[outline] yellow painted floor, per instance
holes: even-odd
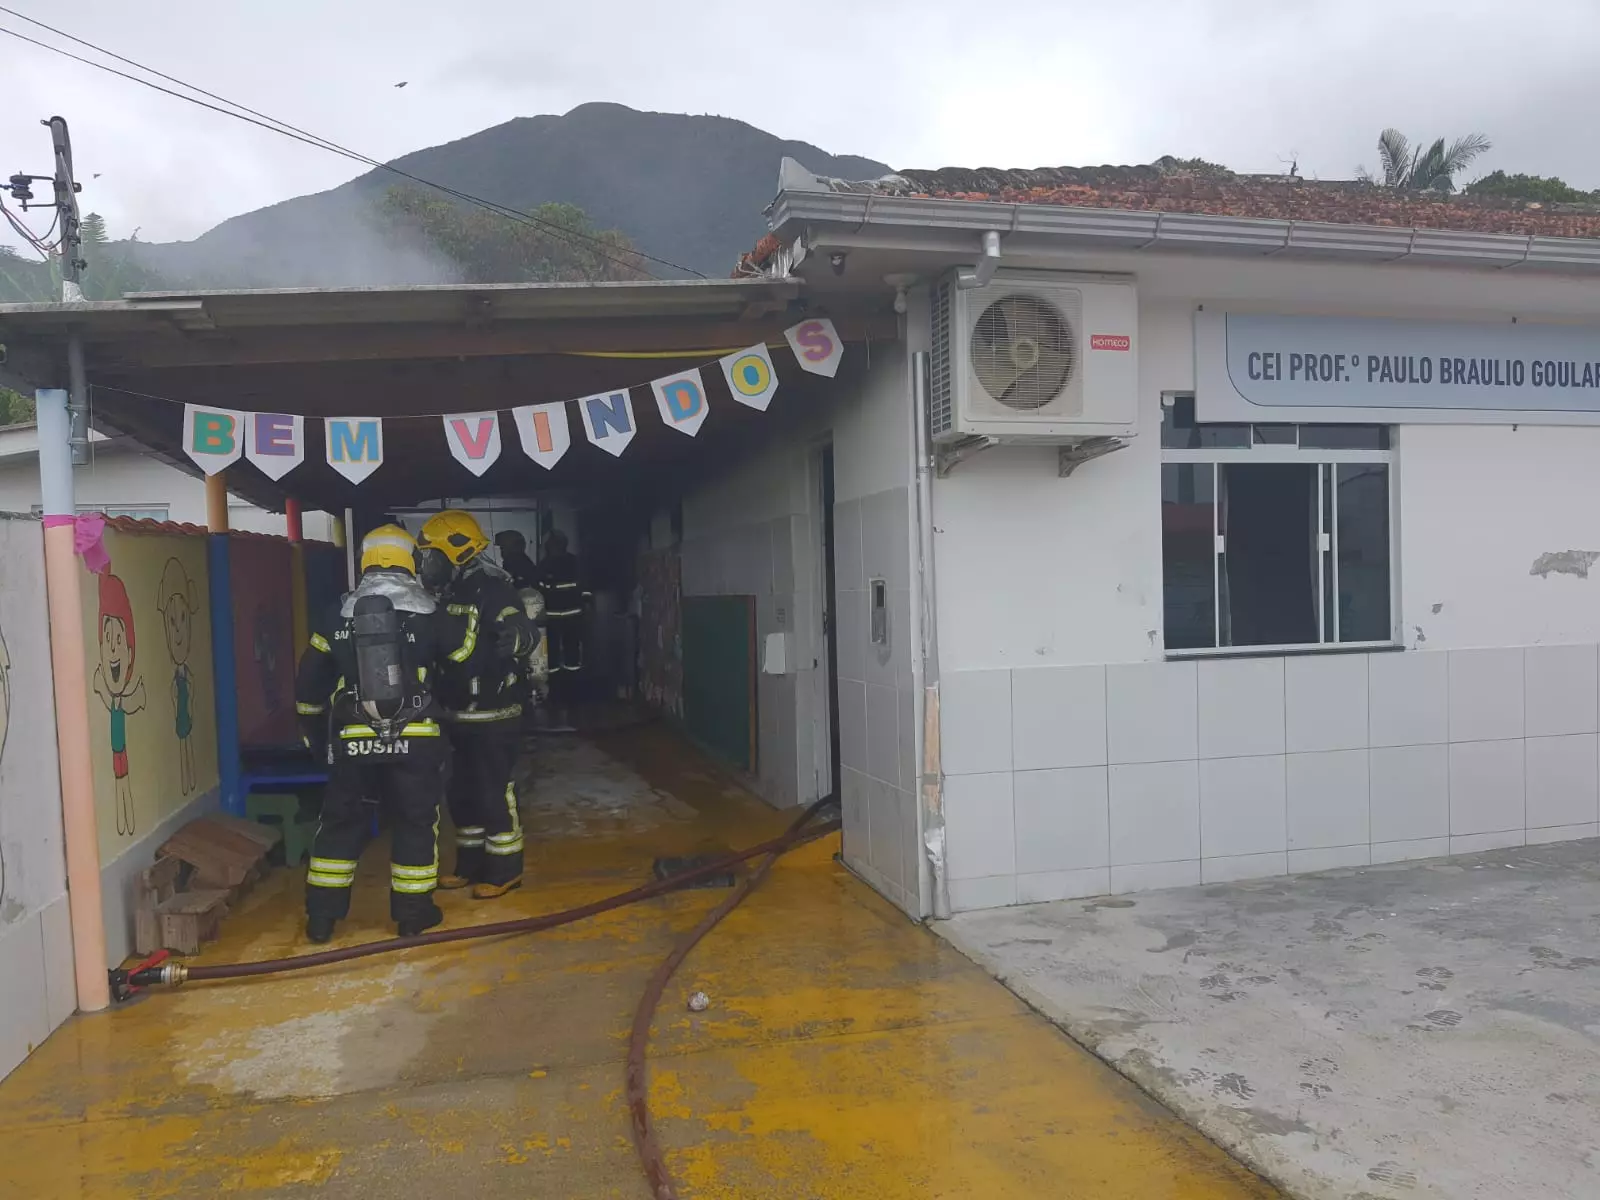
[[[341,1197],[646,1197],[621,1096],[626,1033],[642,982],[681,932],[726,892],[699,889],[533,937],[415,951],[302,975],[149,995],[115,1013],[73,1020],[0,1086],[0,1198],[301,1197],[322,1186]],[[667,993],[652,1042],[653,1110],[686,1198],[938,1197],[1210,1200],[1278,1194],[1032,1013],[1005,989],[835,865],[831,840],[798,852],[694,952]],[[533,887],[493,904],[443,896],[451,926],[565,908],[639,883],[654,856],[726,849],[774,836],[786,820],[710,771],[661,732],[648,730],[589,742],[561,738],[542,756],[529,819]],[[300,882],[280,870],[252,895],[200,961],[259,959],[300,952]],[[385,865],[371,853],[341,943],[369,940],[386,930]],[[710,1011],[690,1015],[684,1001],[697,988],[711,995]]]

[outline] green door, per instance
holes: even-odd
[[[691,737],[722,760],[752,776],[757,771],[757,678],[755,597],[746,595],[726,596],[685,596],[682,600],[682,679],[684,722]]]

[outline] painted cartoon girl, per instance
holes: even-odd
[[[127,716],[145,709],[146,697],[143,681],[135,672],[136,639],[130,600],[123,580],[107,572],[98,576],[99,658],[93,678],[93,689],[107,708],[110,718],[110,738],[117,810],[117,829],[120,836],[132,836],[137,827],[127,748]]]
[[[164,567],[158,591],[157,607],[162,617],[165,640],[174,668],[170,691],[178,749],[182,794],[186,796],[194,791],[196,784],[194,748],[191,741],[195,697],[192,672],[188,664],[193,645],[194,618],[197,607],[194,585],[178,558],[169,558]]]

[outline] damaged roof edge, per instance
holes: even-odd
[[[1518,268],[1581,274],[1600,272],[1600,239],[1591,239],[1227,216],[1168,211],[1065,207],[1037,204],[833,192],[810,189],[780,191],[768,212],[777,241],[792,245],[806,227],[827,222],[848,227],[852,235],[869,236],[871,230],[920,230],[931,236],[964,232],[1045,237],[1070,247],[1307,258],[1378,263],[1395,262],[1495,269]]]

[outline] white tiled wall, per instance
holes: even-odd
[[[796,660],[810,663],[816,655],[810,616],[811,594],[798,578],[797,562],[807,566],[812,536],[809,518],[803,514],[786,514],[746,524],[731,522],[706,530],[698,529],[681,544],[682,590],[686,596],[735,594],[756,596],[757,645],[763,647],[768,634],[788,634]],[[801,675],[795,672],[758,675],[758,746],[756,787],[767,800],[780,808],[808,802],[817,796],[811,760],[812,726],[799,718]]]
[[[0,927],[0,1080],[4,1077],[76,1011],[74,967],[67,897],[63,897],[15,922]]]
[[[920,915],[918,848],[910,634],[909,491],[901,486],[836,504],[834,521],[842,792],[845,815],[843,851],[848,864],[909,914]],[[1015,866],[1008,854],[1002,869],[983,860],[982,829],[965,840],[971,879],[1003,875],[1008,890]],[[887,644],[875,644],[870,639],[870,584],[882,579],[887,597]],[[981,789],[986,778],[982,753],[965,755],[964,786]],[[1004,760],[992,769],[1009,789],[1011,754],[1008,740]],[[1001,671],[1000,692],[1009,710],[1009,677]],[[989,803],[973,802],[968,811],[988,810]],[[1010,796],[1000,807],[1010,814]]]
[[[1393,652],[947,672],[942,681],[942,742],[952,906],[957,910],[1469,853],[1521,844],[1600,836],[1600,652],[1594,644],[1520,648]]]

